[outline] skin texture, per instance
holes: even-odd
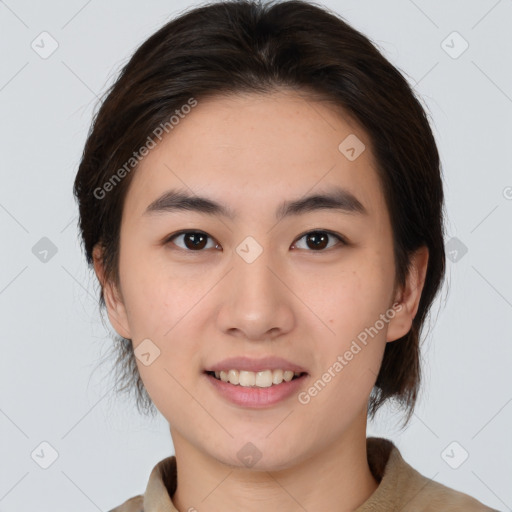
[[[132,340],[135,349],[147,337],[160,349],[160,356],[148,367],[137,361],[142,380],[153,402],[169,423],[178,464],[178,488],[172,499],[179,511],[262,510],[353,510],[367,499],[378,485],[369,470],[366,457],[366,407],[387,344],[409,332],[422,291],[428,257],[426,248],[417,251],[405,288],[396,287],[390,222],[367,135],[354,121],[329,105],[284,89],[270,95],[249,94],[215,98],[200,102],[138,166],[126,198],[121,226],[120,289],[103,281],[99,246],[95,248],[95,270],[104,287],[109,318],[117,333]],[[230,404],[216,392],[202,371],[224,358],[241,355],[257,358],[272,355],[283,357],[308,369],[302,390],[309,388],[350,346],[359,333],[372,325],[397,302],[401,308],[353,359],[305,406],[294,396],[265,409],[251,409]],[[368,216],[323,209],[276,221],[273,214],[280,202],[327,190],[335,184],[351,191],[368,210]],[[165,191],[177,187],[228,205],[237,215],[235,221],[189,211],[143,215],[144,209]],[[166,237],[185,229],[197,229],[211,236],[202,252],[186,247],[183,235],[165,244]],[[347,246],[331,236],[328,248],[317,249],[302,235],[313,230],[328,230],[347,238]],[[235,248],[250,235],[264,248],[262,254],[250,264],[240,257]],[[352,162],[337,147],[349,134],[355,134],[367,148]],[[256,465],[247,469],[236,454],[249,441],[263,454]]]

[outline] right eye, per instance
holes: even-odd
[[[207,240],[209,239],[213,242],[213,238],[207,234],[203,232],[199,231],[194,231],[190,230],[188,231],[183,231],[176,233],[172,235],[166,239],[165,244],[172,242],[176,245],[181,249],[185,251],[192,252],[201,252],[202,248],[203,250],[207,244]],[[181,236],[181,238],[183,245],[173,242],[175,240],[179,240]],[[216,248],[220,247],[218,243],[214,243],[213,248]],[[205,248],[212,248],[211,246]]]

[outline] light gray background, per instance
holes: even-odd
[[[166,422],[161,415],[154,422],[137,415],[133,403],[110,394],[109,363],[97,368],[109,351],[109,335],[98,316],[96,279],[86,266],[78,242],[72,184],[96,102],[138,45],[174,15],[193,4],[187,1],[48,1],[0,0],[0,41],[2,52],[0,75],[1,160],[0,221],[2,233],[0,303],[2,335],[0,365],[0,428],[1,432],[0,511],[108,510],[144,489],[153,464],[174,452]],[[511,167],[512,115],[512,1],[377,1],[335,0],[323,2],[372,39],[413,84],[429,110],[442,158],[448,215],[447,229],[450,254],[447,281],[433,311],[430,333],[424,346],[424,390],[409,428],[400,433],[398,419],[388,407],[369,428],[369,434],[388,436],[396,442],[408,462],[426,476],[467,493],[500,510],[512,510],[512,399],[511,372],[512,282],[511,263],[512,178]],[[30,456],[44,440],[54,447],[59,457],[48,469],[42,469]],[[31,48],[32,40],[41,47],[42,31],[47,31],[60,45],[46,60]],[[31,250],[45,236],[56,246],[57,253],[43,262]],[[455,258],[453,236],[468,249]],[[456,30],[470,46],[459,56],[463,41],[451,33]],[[465,449],[470,457],[456,469],[449,467],[460,461]],[[453,450],[443,451],[454,441],[458,443]]]

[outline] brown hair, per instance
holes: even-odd
[[[409,333],[393,343],[387,343],[381,368],[367,408],[371,418],[386,399],[393,398],[408,410],[407,422],[413,411],[420,383],[420,332],[445,274],[442,179],[438,151],[425,111],[401,73],[385,58],[367,38],[334,13],[313,3],[300,0],[260,3],[247,0],[236,0],[206,4],[183,13],[157,31],[138,48],[109,90],[91,126],[74,184],[74,192],[79,204],[79,224],[87,261],[91,266],[93,246],[98,243],[102,246],[105,277],[118,286],[119,235],[123,204],[136,164],[132,162],[133,170],[126,167],[135,151],[184,104],[192,97],[199,100],[217,95],[244,92],[268,93],[281,88],[292,88],[314,99],[321,98],[342,108],[364,128],[370,140],[392,225],[397,284],[403,285],[409,269],[411,252],[424,245],[429,249],[428,268],[418,310]],[[118,382],[124,384],[120,389],[136,389],[138,409],[155,410],[139,376],[130,339],[115,337],[118,344]],[[112,182],[115,172],[124,178]],[[100,306],[106,306],[101,290]],[[107,194],[104,185],[110,181]]]

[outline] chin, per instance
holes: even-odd
[[[287,469],[294,465],[294,460],[297,455],[296,452],[292,458],[288,450],[283,449],[282,443],[276,437],[277,445],[281,444],[282,451],[277,450],[277,447],[268,439],[259,441],[255,439],[252,443],[250,440],[242,441],[229,441],[229,446],[219,452],[210,452],[211,456],[223,464],[234,469],[245,469],[257,471],[275,471]],[[249,435],[244,439],[250,439]]]

